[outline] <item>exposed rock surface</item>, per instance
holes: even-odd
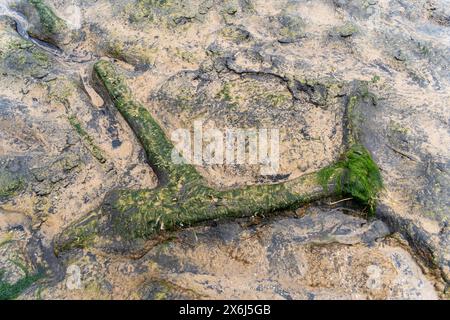
[[[450,80],[450,14],[446,1],[356,0],[290,1],[234,0],[226,1],[168,0],[92,1],[0,1],[0,267],[8,284],[16,282],[24,272],[16,260],[29,271],[46,270],[47,276],[27,291],[24,298],[264,298],[307,299],[372,298],[413,299],[446,297],[450,272],[449,190],[450,146],[449,122]],[[147,164],[141,147],[123,119],[91,78],[93,63],[102,57],[112,58],[126,75],[137,98],[145,104],[169,135],[178,128],[190,128],[200,119],[206,128],[280,128],[281,164],[279,176],[262,176],[258,166],[206,166],[198,168],[208,181],[219,188],[289,180],[316,171],[336,161],[344,149],[348,92],[358,91],[364,98],[356,109],[359,137],[382,170],[385,188],[378,201],[377,220],[366,221],[330,208],[308,209],[306,217],[258,221],[257,227],[235,221],[173,233],[174,239],[158,245],[137,260],[101,254],[88,248],[54,257],[51,241],[69,224],[96,209],[109,191],[119,188],[141,189],[154,187],[157,179]],[[42,21],[42,5],[48,5],[56,15]],[[23,28],[33,37],[24,39]]]
[[[171,240],[154,247],[144,256],[136,260],[121,260],[111,256],[105,257],[88,250],[65,262],[70,264],[64,280],[55,285],[44,287],[39,291],[41,298],[59,298],[171,299],[192,298],[235,299],[239,298],[256,299],[436,299],[437,295],[431,282],[425,277],[408,252],[393,238],[386,238],[390,232],[383,222],[376,220],[369,223],[363,219],[344,214],[341,210],[310,209],[302,218],[289,217],[268,221],[264,224],[252,225],[247,221],[220,223],[216,225],[187,230],[179,233]]]

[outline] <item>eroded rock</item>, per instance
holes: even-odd
[[[67,280],[41,291],[44,298],[62,297],[66,298],[159,299],[244,299],[438,299],[433,284],[423,273],[410,254],[394,240],[388,240],[390,232],[387,226],[379,220],[369,221],[344,214],[341,210],[311,209],[301,218],[287,217],[273,220],[263,225],[248,225],[249,221],[230,222],[182,231],[174,239],[155,246],[144,256],[136,260],[114,260],[113,256],[103,257],[87,250],[79,254],[75,264],[71,265]],[[73,270],[76,270],[76,279],[81,279],[81,286],[70,291],[66,290],[67,281],[72,285],[74,279]]]

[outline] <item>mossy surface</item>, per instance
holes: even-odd
[[[167,9],[171,7],[171,0],[138,0],[135,4],[129,7],[130,15],[130,21],[135,23],[145,21],[153,22],[157,14],[162,10]]]
[[[302,38],[306,37],[306,33],[304,31],[306,25],[302,19],[298,16],[288,15],[284,15],[278,18],[281,25],[279,32],[279,37],[278,41],[282,43],[289,43],[297,41]]]
[[[13,196],[23,189],[24,185],[24,184],[23,180],[19,177],[15,176],[9,172],[5,170],[0,170],[0,199],[9,197]]]
[[[228,26],[223,28],[220,32],[220,34],[224,39],[229,40],[235,43],[239,44],[246,41],[250,40],[251,36],[249,32],[248,31],[237,26]]]
[[[0,64],[2,62],[7,69],[33,76],[42,77],[46,75],[51,64],[51,60],[47,53],[35,45],[21,39],[19,40],[13,39],[15,40],[9,42],[4,50],[0,54]]]
[[[349,97],[346,110],[347,114],[347,131],[345,143],[349,146],[347,150],[341,157],[340,161],[319,171],[318,176],[320,182],[324,188],[330,185],[334,186],[336,193],[346,196],[350,196],[367,207],[369,213],[373,215],[375,213],[377,196],[383,187],[382,177],[378,167],[368,150],[360,143],[361,137],[361,128],[364,124],[363,117],[361,114],[361,107],[373,107],[377,105],[377,97],[370,91],[366,82],[359,82],[352,95]]]
[[[111,35],[111,39],[107,42],[106,46],[106,50],[111,57],[122,60],[133,65],[146,66],[153,65],[155,62],[158,53],[158,49],[142,45],[141,43],[128,39],[122,40]]]
[[[52,35],[60,32],[64,30],[66,26],[65,22],[54,13],[52,9],[45,4],[42,0],[29,0],[29,3],[34,6],[39,16],[40,21],[44,32],[48,35]]]
[[[347,23],[337,28],[337,32],[341,37],[346,38],[351,36],[358,32],[358,28],[353,24],[351,23]]]
[[[157,24],[161,24],[161,27],[166,28],[176,27],[178,25],[182,25],[194,19],[199,9],[198,6],[190,1],[182,0],[137,0],[137,1],[126,6],[125,11],[129,18],[129,21],[134,24],[146,23]]]
[[[365,147],[360,144],[354,144],[344,155],[342,159],[337,163],[329,167],[322,169],[318,174],[319,179],[324,188],[327,188],[330,184],[334,185],[336,192],[351,196],[355,199],[368,206],[370,213],[374,213],[377,195],[382,188],[383,184],[380,172],[376,164]]]
[[[43,277],[42,273],[31,274],[23,267],[24,274],[25,273],[24,277],[23,277],[13,284],[8,283],[4,278],[5,272],[4,270],[0,270],[0,300],[13,300],[20,296],[23,292],[37,281]]]
[[[73,82],[66,78],[62,77],[55,80],[57,81],[51,81],[46,85],[48,92],[48,99],[56,101],[64,105],[70,104],[70,99],[73,98],[76,93],[77,89],[77,85]]]

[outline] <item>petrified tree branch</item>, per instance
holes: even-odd
[[[199,182],[203,179],[192,165],[186,164],[174,164],[171,157],[173,148],[173,145],[159,125],[153,118],[146,108],[139,103],[135,101],[125,81],[116,71],[112,64],[106,61],[99,61],[94,68],[96,74],[113,100],[115,106],[126,120],[142,145],[147,155],[150,164],[158,177],[160,186],[167,184],[173,184],[182,181]]]
[[[173,230],[179,227],[189,226],[207,220],[230,217],[241,217],[267,213],[297,207],[302,204],[334,194],[334,182],[329,189],[327,183],[333,175],[331,171],[326,176],[314,173],[281,184],[251,186],[238,189],[221,191],[210,187],[193,166],[188,164],[176,164],[172,162],[172,151],[174,147],[161,128],[145,107],[136,101],[122,76],[118,74],[114,66],[109,61],[98,61],[93,69],[113,100],[115,106],[133,130],[144,149],[151,164],[160,180],[158,188],[151,190],[115,190],[107,195],[100,209],[67,229],[57,240],[55,248],[57,251],[86,245],[94,238],[98,237],[121,243],[146,239],[161,230]]]

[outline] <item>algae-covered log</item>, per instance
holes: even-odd
[[[128,123],[136,135],[146,152],[149,161],[151,165],[158,177],[160,185],[167,183],[177,183],[182,180],[191,182],[203,180],[192,165],[186,164],[174,164],[172,161],[172,155],[173,145],[161,128],[146,109],[146,108],[134,100],[130,90],[121,76],[117,74],[112,64],[106,61],[100,61],[94,67],[96,74],[112,98],[116,107]]]
[[[339,162],[317,173],[310,174],[284,183],[268,185],[251,186],[230,190],[217,190],[209,186],[193,165],[187,164],[177,164],[172,161],[173,145],[157,122],[146,108],[134,99],[132,94],[124,79],[109,61],[98,61],[94,68],[95,74],[113,100],[116,107],[135,133],[159,179],[159,186],[153,190],[114,190],[107,195],[101,208],[70,227],[57,239],[55,248],[57,252],[75,247],[82,247],[93,241],[97,236],[108,241],[124,243],[147,239],[161,230],[173,230],[179,227],[190,226],[206,220],[230,217],[241,217],[293,208],[305,203],[334,194],[348,193],[373,208],[376,195],[381,187],[381,178],[378,169],[366,149],[352,140],[353,145]]]
[[[310,174],[288,182],[279,184],[254,186],[222,191],[209,187],[203,178],[191,164],[175,164],[172,160],[173,145],[159,125],[146,108],[135,100],[125,81],[110,62],[100,61],[95,66],[95,73],[111,97],[116,107],[129,124],[146,152],[149,161],[160,180],[158,188],[151,190],[116,190],[107,195],[100,210],[70,227],[61,235],[56,244],[56,250],[67,249],[76,246],[84,246],[96,234],[112,239],[132,240],[137,239],[146,239],[160,230],[172,230],[178,227],[189,226],[207,220],[230,217],[239,217],[263,214],[294,207],[333,193],[331,189],[323,188],[316,174]]]
[[[42,0],[22,0],[13,5],[15,9],[24,15],[30,23],[30,28],[27,30],[30,35],[40,40],[48,42],[58,46],[66,43],[70,40],[72,35],[65,21],[56,14],[53,9]]]

